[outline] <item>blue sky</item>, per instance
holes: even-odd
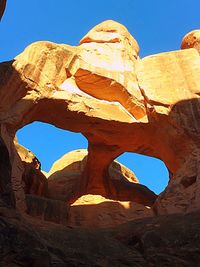
[[[8,0],[6,11],[0,25],[0,61],[5,61],[11,59],[24,50],[26,46],[35,41],[41,40],[45,40],[73,45],[77,45],[82,36],[88,32],[93,26],[107,19],[113,19],[125,25],[138,42],[140,46],[140,57],[161,52],[179,49],[181,41],[184,35],[192,30],[200,28],[200,0],[189,1],[183,0],[171,0],[165,1],[151,0],[78,0],[74,1],[64,0],[33,0],[35,1],[19,0],[16,1]],[[41,162],[44,170],[48,171],[53,162],[68,151],[75,149],[87,147],[87,141],[82,135],[72,133],[41,123],[34,123],[25,127],[18,132],[18,138],[20,143],[27,147],[35,153]],[[134,171],[141,183],[146,185],[157,193],[163,190],[167,183],[168,179],[168,173],[163,163],[159,160],[131,153],[125,153],[118,160]]]

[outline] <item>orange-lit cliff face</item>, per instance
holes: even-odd
[[[200,82],[199,29],[186,35],[181,44],[182,50],[174,51],[150,56],[140,59],[138,55],[139,45],[125,27],[114,21],[105,21],[95,27],[85,35],[76,47],[48,42],[33,43],[12,61],[0,63],[0,118],[1,122],[0,145],[0,234],[0,266],[35,266],[39,267],[62,266],[166,266],[199,266],[200,218],[199,214],[200,202],[200,149],[199,145],[200,133]],[[15,135],[17,130],[34,121],[40,121],[52,124],[63,129],[80,132],[88,139],[88,150],[78,150],[68,153],[54,163],[49,173],[41,172],[39,161],[32,152],[18,144]],[[170,174],[170,181],[164,192],[157,196],[140,182],[130,170],[114,160],[125,151],[130,151],[160,158],[166,164]]]
[[[1,63],[0,68],[1,78],[0,84],[1,114],[1,136],[9,152],[12,166],[12,187],[15,194],[17,209],[26,211],[25,193],[48,196],[54,195],[54,199],[60,198],[60,192],[62,188],[57,180],[62,180],[62,169],[69,165],[67,162],[62,163],[62,168],[58,168],[55,179],[49,179],[49,192],[47,188],[47,181],[35,162],[20,154],[14,140],[15,134],[18,129],[34,121],[43,121],[64,129],[82,133],[87,138],[89,143],[87,159],[81,157],[77,159],[80,167],[78,176],[69,182],[69,188],[73,188],[73,193],[67,187],[67,181],[63,180],[66,190],[61,199],[71,203],[83,195],[89,194],[119,201],[130,201],[146,206],[153,207],[153,211],[158,214],[183,213],[199,209],[199,153],[199,122],[200,110],[199,106],[200,86],[199,79],[200,75],[199,38],[199,31],[191,32],[183,39],[182,46],[183,50],[174,51],[150,56],[140,59],[138,55],[139,45],[125,27],[114,21],[105,21],[95,27],[84,36],[77,47],[46,42],[37,42],[30,45],[11,62]],[[164,192],[158,197],[151,191],[141,184],[128,181],[126,176],[121,168],[117,179],[113,179],[109,169],[114,159],[126,150],[160,158],[168,167],[170,174],[170,182]],[[31,179],[27,179],[31,173]]]

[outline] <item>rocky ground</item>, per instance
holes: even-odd
[[[58,224],[46,222],[27,216],[23,217],[14,210],[1,206],[0,211],[0,267],[27,267],[32,266],[37,267],[88,266],[86,267],[133,266],[142,267],[146,266],[153,267],[183,267],[200,266],[200,213],[196,212],[185,215],[172,215],[141,219],[129,222],[113,228],[74,228],[65,226]]]

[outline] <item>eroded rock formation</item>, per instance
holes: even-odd
[[[142,218],[151,217],[155,216],[151,208],[137,203],[133,201],[120,201],[112,200],[111,198],[107,199],[102,196],[98,195],[91,195],[87,194],[89,195],[84,195],[72,204],[69,213],[68,225],[74,227],[80,226],[89,228],[94,227],[99,228],[112,227],[131,221]]]
[[[85,173],[84,173],[87,162],[87,158],[88,154],[87,150],[81,149],[83,150],[76,150],[66,154],[60,159],[54,163],[49,173],[47,174],[48,178],[48,193],[50,198],[62,200],[73,203],[76,199],[84,195],[92,193],[87,187],[83,188],[82,183]],[[156,195],[144,186],[140,185],[138,180],[134,174],[134,173],[124,166],[116,161],[113,161],[108,170],[107,181],[110,191],[105,194],[105,190],[97,192],[105,197],[115,200],[134,201],[144,205],[152,205],[156,199]]]
[[[23,186],[25,194],[32,194],[40,196],[44,196],[47,195],[47,180],[45,176],[41,171],[41,164],[34,154],[30,151],[21,145],[15,139],[15,146],[23,164],[23,166],[24,172],[23,170],[22,178]]]
[[[200,240],[199,224],[200,194],[200,125],[200,82],[199,29],[188,34],[183,39],[180,50],[139,58],[139,46],[124,26],[112,21],[107,21],[98,25],[84,36],[77,47],[46,42],[37,42],[26,48],[24,52],[11,61],[0,63],[0,248],[0,266],[96,266],[199,266],[200,258],[199,244]],[[40,163],[32,153],[17,143],[15,137],[17,130],[34,121],[47,122],[63,129],[80,132],[88,139],[88,151],[77,151],[66,154],[54,164],[46,179],[40,168]],[[113,160],[125,151],[130,151],[159,158],[165,163],[169,171],[170,179],[168,186],[158,197],[146,187],[140,184],[133,174],[125,167]],[[103,226],[107,229],[96,229]],[[183,213],[178,215],[168,213]],[[74,202],[70,207],[69,202]]]
[[[88,139],[88,154],[81,176],[78,197],[86,193],[98,195],[100,194],[107,198],[112,197],[119,200],[131,200],[151,206],[155,201],[154,208],[157,214],[182,213],[199,209],[200,184],[199,167],[200,152],[199,145],[199,130],[200,108],[199,102],[200,90],[200,82],[199,31],[191,32],[183,39],[182,46],[183,50],[174,51],[150,56],[140,59],[138,55],[139,45],[125,27],[114,21],[105,21],[95,27],[83,37],[78,46],[74,47],[67,45],[48,42],[37,42],[32,44],[12,61],[1,63],[0,68],[1,80],[0,101],[1,136],[9,152],[12,169],[12,186],[15,194],[17,209],[26,210],[25,192],[23,182],[25,167],[16,149],[14,142],[15,135],[18,129],[34,121],[47,122],[63,129],[80,132]],[[116,192],[110,178],[109,168],[114,159],[126,151],[130,151],[159,158],[166,164],[170,174],[170,181],[164,192],[156,199],[156,195],[145,187],[139,184],[125,184],[120,179],[117,185],[121,194]],[[39,185],[29,192],[42,195],[41,189]],[[41,176],[38,181],[46,180]]]

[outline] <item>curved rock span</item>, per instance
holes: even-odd
[[[37,42],[30,45],[12,61],[0,63],[0,103],[1,137],[9,153],[12,170],[11,175],[1,178],[1,196],[5,189],[5,181],[9,185],[11,179],[17,207],[22,211],[26,209],[25,193],[48,196],[47,187],[47,182],[36,161],[32,158],[28,165],[24,163],[26,159],[17,152],[17,147],[14,141],[17,130],[34,121],[40,121],[52,124],[60,128],[76,132],[81,132],[88,140],[88,154],[77,184],[77,193],[68,202],[73,201],[85,194],[101,195],[107,198],[124,201],[134,201],[147,206],[153,206],[153,210],[158,214],[183,213],[199,209],[200,187],[200,148],[199,144],[200,134],[200,70],[199,41],[200,31],[195,31],[186,35],[181,43],[182,50],[168,52],[154,55],[139,59],[139,45],[125,27],[114,21],[105,21],[95,27],[82,38],[78,46],[72,46],[47,42]],[[167,166],[170,176],[169,184],[163,193],[157,196],[145,186],[120,179],[113,184],[109,170],[110,166],[114,159],[126,151],[139,153],[161,159]],[[8,186],[5,191],[12,196],[12,189]]]

